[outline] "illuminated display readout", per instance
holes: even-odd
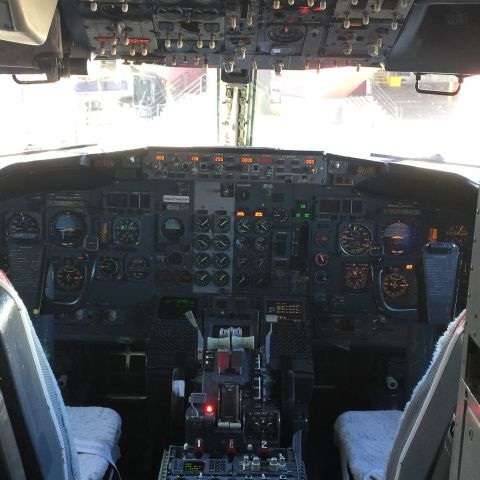
[[[192,473],[199,473],[204,471],[205,466],[204,462],[200,461],[185,461],[183,465],[183,469],[185,472]]]

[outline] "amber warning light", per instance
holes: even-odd
[[[224,157],[219,155],[214,157],[214,162],[221,163],[225,162],[224,161]]]
[[[236,216],[239,217],[244,217],[245,215],[245,211],[242,211],[240,210],[236,212]]]
[[[254,216],[257,217],[263,217],[264,215],[262,211],[255,211]]]
[[[199,156],[197,155],[190,155],[187,157],[188,161],[197,162],[199,161]]]
[[[315,159],[305,159],[305,164],[308,165],[315,165]]]
[[[251,157],[241,157],[240,162],[246,164],[254,163],[253,162],[253,158]]]
[[[164,161],[165,159],[165,155],[161,155],[159,154],[155,156],[155,159],[158,161]]]

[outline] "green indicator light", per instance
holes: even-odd
[[[302,209],[306,209],[306,204],[300,204],[300,208]]]
[[[310,214],[309,213],[305,213],[304,216],[305,219],[309,219],[310,218]]]
[[[301,214],[300,213],[296,213],[295,216],[297,218],[301,218]]]

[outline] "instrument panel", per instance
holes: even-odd
[[[463,290],[468,280],[473,215],[452,209],[438,208],[434,202],[420,202],[371,194],[361,187],[364,182],[380,181],[385,165],[315,153],[204,150],[151,149],[123,158],[100,157],[93,160],[93,172],[107,174],[111,181],[98,188],[35,194],[4,201],[0,205],[3,234],[0,260],[2,268],[15,272],[17,249],[44,250],[45,278],[35,278],[43,287],[44,306],[55,305],[60,322],[84,325],[134,325],[135,313],[162,298],[181,298],[197,300],[226,296],[254,298],[266,303],[275,298],[293,298],[300,301],[303,320],[314,323],[330,316],[371,315],[397,316],[418,306],[422,247],[428,241],[454,241],[463,251]],[[78,309],[62,314],[60,305],[73,305],[82,299]],[[14,283],[25,279],[12,273]]]

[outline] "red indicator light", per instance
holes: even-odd
[[[246,164],[254,163],[253,162],[253,158],[251,157],[241,157],[240,162]]]
[[[236,214],[237,217],[244,217],[245,215],[245,211],[237,211]]]
[[[205,407],[205,413],[208,414],[213,414],[214,412],[214,406],[210,404],[207,404]]]

